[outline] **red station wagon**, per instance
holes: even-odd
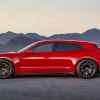
[[[56,73],[60,74],[61,73],[67,73],[76,74],[80,77],[84,78],[88,78],[87,79],[95,76],[100,70],[100,50],[96,43],[92,43],[79,41],[63,40],[46,40],[42,41],[39,41],[32,44],[22,49],[17,52],[12,52],[0,54],[0,77],[1,79],[10,78],[14,75],[25,74],[35,74],[46,74],[50,73],[51,74]]]

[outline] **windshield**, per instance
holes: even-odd
[[[36,43],[33,43],[23,48],[18,51],[17,52],[17,53],[21,53],[25,51],[30,48],[38,42],[34,42]]]

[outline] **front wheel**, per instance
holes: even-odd
[[[80,61],[79,62],[76,67],[76,72],[78,76],[83,78],[87,79],[91,78],[95,76],[98,70],[98,67],[95,61],[91,59],[83,59]]]
[[[14,67],[11,61],[6,60],[4,59],[0,59],[0,78],[2,79],[11,78],[14,74]]]

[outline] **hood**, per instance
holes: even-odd
[[[8,55],[13,54],[17,54],[17,52],[7,52],[5,53],[0,53],[0,55]]]

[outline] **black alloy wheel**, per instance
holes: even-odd
[[[78,75],[79,76],[83,78],[87,78],[86,79],[94,77],[96,75],[98,68],[98,67],[95,61],[91,59],[84,59],[82,60],[77,64],[76,71]]]
[[[12,77],[14,73],[14,69],[13,64],[9,61],[4,59],[0,59],[0,78],[2,79],[11,78]]]

